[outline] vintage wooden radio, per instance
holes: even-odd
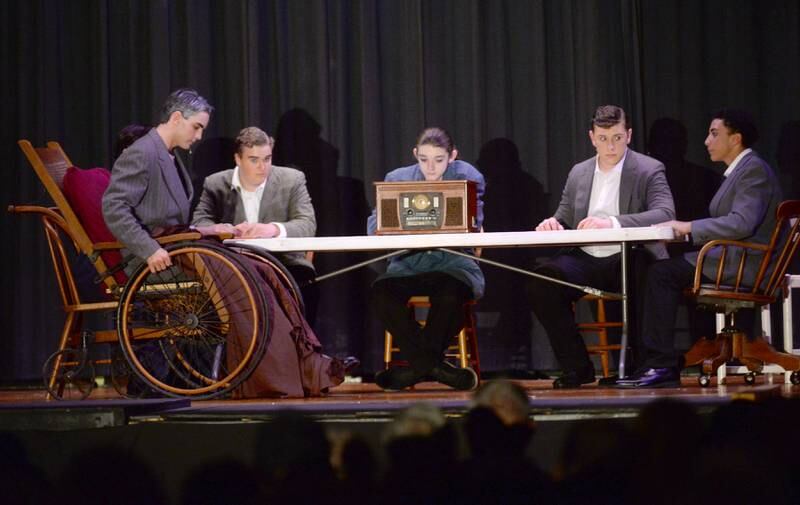
[[[422,181],[376,182],[377,234],[446,233],[477,232],[477,185],[474,181],[458,180]]]

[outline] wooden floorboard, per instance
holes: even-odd
[[[759,376],[755,385],[746,385],[741,377],[728,377],[728,385],[713,385],[705,388],[699,386],[696,376],[684,376],[680,388],[630,390],[604,387],[593,384],[570,390],[553,390],[551,380],[534,380],[514,381],[526,390],[533,413],[583,410],[606,411],[637,409],[658,398],[674,398],[700,405],[713,406],[739,399],[754,401],[775,396],[790,398],[800,398],[800,386],[784,385],[782,376]],[[438,383],[428,382],[419,384],[412,389],[400,392],[385,392],[370,382],[358,383],[344,383],[323,397],[299,399],[279,399],[273,398],[238,400],[225,399],[183,402],[183,406],[167,408],[185,417],[195,415],[241,415],[245,413],[267,413],[287,409],[303,410],[317,414],[369,413],[392,412],[417,402],[431,402],[445,409],[462,412],[468,408],[473,393],[456,391]],[[16,388],[0,390],[0,407],[5,411],[21,408],[43,408],[62,409],[68,406],[63,402],[47,399],[44,389]],[[70,410],[85,407],[94,409],[120,405],[127,406],[136,404],[137,400],[124,400],[110,387],[95,388],[87,400],[68,403]]]

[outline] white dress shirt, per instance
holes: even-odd
[[[727,178],[735,169],[743,157],[748,154],[753,150],[749,148],[744,149],[732,162],[726,169],[722,176]]]
[[[622,169],[627,153],[627,148],[625,153],[618,163],[609,171],[605,172],[601,170],[596,159],[587,217],[610,218],[613,228],[621,227],[616,217],[619,213],[619,195]],[[595,257],[606,257],[620,252],[620,245],[590,245],[580,248],[585,252]]]
[[[269,177],[253,191],[248,191],[242,186],[239,175],[239,167],[236,165],[231,181],[231,187],[238,192],[244,208],[246,222],[251,223],[258,223],[260,208],[264,190]],[[276,222],[272,222],[279,230],[278,238],[282,238],[286,237],[287,233],[284,225]]]

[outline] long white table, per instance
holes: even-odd
[[[316,277],[318,281],[394,256],[407,253],[411,250],[438,249],[473,258],[478,261],[524,274],[545,279],[570,286],[588,293],[619,298],[622,302],[623,324],[621,338],[621,351],[619,365],[619,377],[625,377],[625,365],[628,342],[628,315],[627,276],[628,248],[629,244],[673,240],[672,228],[660,227],[636,227],[630,228],[550,231],[409,234],[403,235],[275,238],[263,239],[227,239],[224,244],[274,253],[304,251],[327,252],[365,251],[393,251],[388,253],[340,270]],[[473,255],[457,249],[472,248],[490,248],[597,245],[599,244],[619,244],[621,248],[621,293],[610,293],[587,286],[579,286]]]
[[[479,248],[554,246],[650,242],[664,240],[671,240],[673,236],[670,228],[648,227],[577,230],[467,233],[444,233],[366,236],[302,237],[258,239],[236,239],[226,240],[225,244],[237,244],[255,246],[270,252],[322,251],[371,251],[405,249],[458,248],[481,247]]]

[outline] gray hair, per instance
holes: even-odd
[[[166,100],[160,112],[159,121],[162,124],[167,122],[172,114],[176,111],[181,112],[182,116],[187,119],[192,116],[200,112],[207,112],[210,116],[214,109],[205,98],[193,89],[186,88],[182,88],[172,92]]]

